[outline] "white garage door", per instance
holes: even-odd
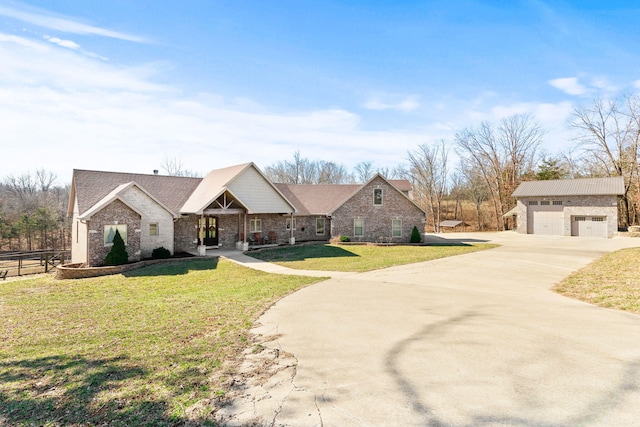
[[[572,236],[601,237],[607,238],[607,217],[601,216],[574,216],[572,219]]]
[[[543,201],[538,204],[529,204],[527,216],[528,222],[528,233],[531,234],[554,235],[564,235],[564,215],[562,203],[557,201],[557,204],[552,204],[547,201]]]

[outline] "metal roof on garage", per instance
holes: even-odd
[[[554,180],[527,181],[520,184],[517,189],[513,192],[512,196],[517,198],[522,197],[568,196],[616,195],[624,195],[624,181],[622,177],[608,177],[606,178],[586,178],[576,179]]]

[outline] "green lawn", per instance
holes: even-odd
[[[239,360],[242,352],[248,345],[248,330],[260,314],[275,301],[284,295],[321,279],[305,277],[273,275],[241,267],[229,262],[212,259],[197,259],[156,265],[119,275],[88,279],[58,281],[49,277],[0,283],[0,425],[25,426],[107,425],[112,426],[158,426],[181,425],[189,418],[199,425],[210,425],[211,408],[206,399],[225,393],[225,376]]]
[[[247,253],[252,257],[271,262],[290,268],[303,270],[340,271],[347,272],[362,272],[395,266],[419,262],[493,248],[499,246],[494,244],[453,245],[437,246],[388,246],[315,244],[313,245],[284,247]]]
[[[554,287],[555,291],[563,295],[601,306],[637,313],[640,313],[640,247],[621,250],[608,254],[576,272]]]

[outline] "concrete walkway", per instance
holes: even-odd
[[[244,266],[269,273],[295,275],[302,275],[316,277],[325,277],[329,278],[344,277],[356,274],[356,273],[326,271],[296,270],[260,260],[247,255],[241,251],[229,249],[215,249],[207,251],[207,256],[218,256]]]
[[[246,388],[245,394],[226,409],[231,424],[242,424],[256,417],[266,425],[309,426],[640,426],[640,316],[601,308],[554,294],[549,288],[575,270],[606,253],[623,247],[640,246],[640,239],[625,238],[603,239],[533,236],[509,233],[437,235],[432,238],[451,238],[501,243],[501,248],[367,273],[337,277],[305,288],[281,300],[261,317],[256,333],[277,338],[263,344],[277,354],[293,354],[277,376]]]

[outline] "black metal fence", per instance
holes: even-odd
[[[0,278],[41,273],[48,273],[56,266],[64,263],[70,261],[71,256],[69,250],[39,250],[41,251],[19,252],[0,252]]]

